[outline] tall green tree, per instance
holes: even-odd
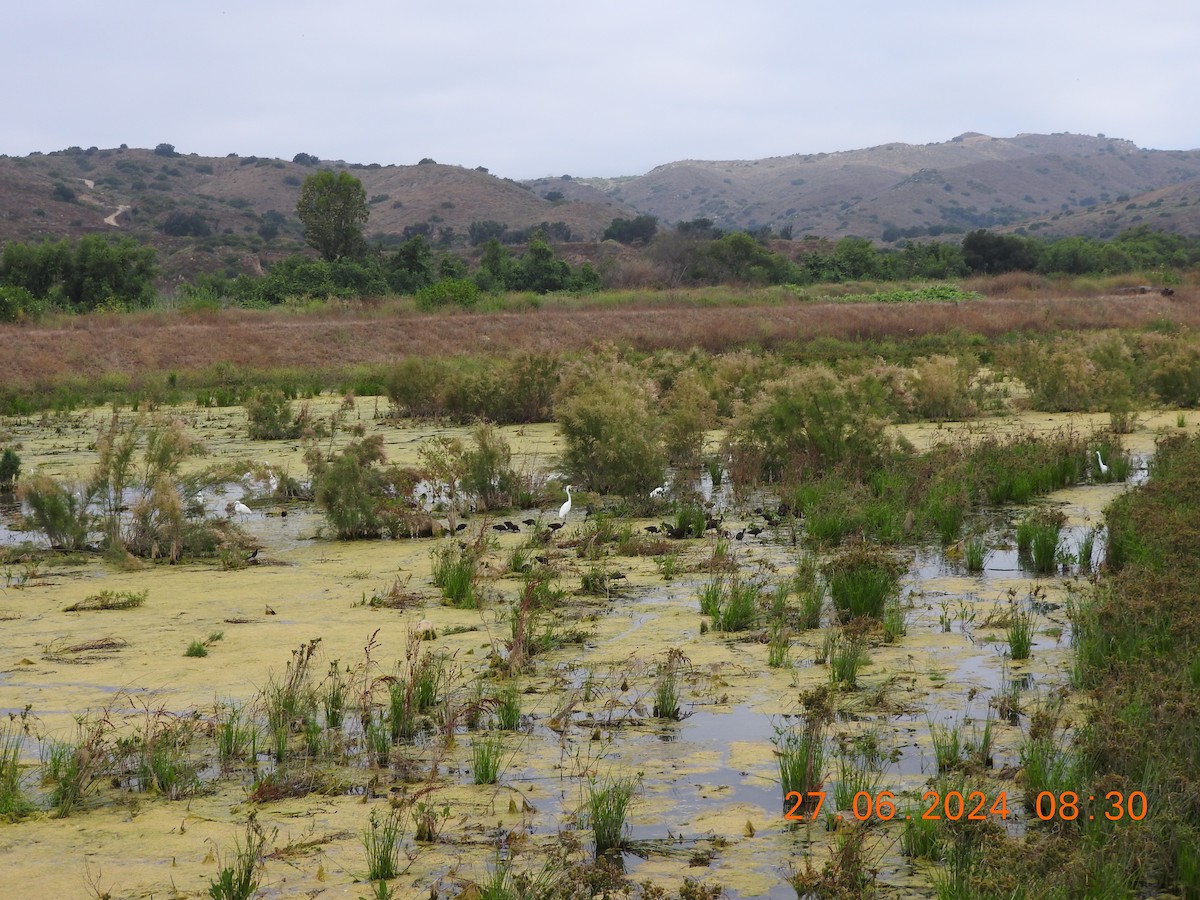
[[[308,177],[303,184],[297,207],[297,214],[305,229],[305,241],[328,261],[362,256],[366,249],[362,228],[369,216],[365,189],[361,182],[346,172],[335,173],[329,170],[323,170]]]

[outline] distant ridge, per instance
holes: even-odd
[[[967,131],[946,142],[921,145],[890,143],[858,150],[746,160],[667,162],[638,177],[594,178],[565,175],[522,182],[494,177],[487,170],[423,161],[415,166],[333,163],[298,154],[298,161],[237,156],[205,157],[175,152],[168,144],[152,149],[73,148],[23,157],[0,157],[0,241],[73,238],[92,233],[126,234],[155,245],[167,276],[181,280],[201,271],[254,272],[264,263],[304,248],[295,206],[304,178],[319,167],[346,168],[364,183],[371,209],[367,236],[391,245],[420,230],[434,243],[464,252],[472,223],[495,222],[517,231],[550,224],[554,241],[597,242],[613,219],[652,214],[665,224],[706,218],[722,229],[768,230],[776,236],[861,237],[896,247],[905,241],[954,240],[977,228],[1049,236],[1078,235],[1107,238],[1136,226],[1200,236],[1200,151],[1143,150],[1129,141],[1100,135],[1024,134],[1004,139]]]

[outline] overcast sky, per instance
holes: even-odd
[[[640,175],[658,165],[682,159],[728,160],[857,149],[890,142],[933,143],[971,130],[1002,138],[1026,132],[1102,133],[1154,149],[1200,149],[1200,7],[1195,0],[939,0],[820,2],[813,0],[663,0],[438,2],[270,0],[12,0],[2,18],[6,37],[0,57],[6,93],[0,128],[0,153],[16,156],[68,148],[174,145],[180,153],[291,158],[298,152],[356,163],[413,164],[426,157],[519,179],[568,174],[578,177]]]

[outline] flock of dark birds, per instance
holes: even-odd
[[[704,531],[716,531],[720,537],[740,541],[748,535],[755,538],[768,528],[778,527],[784,519],[793,514],[789,504],[782,503],[774,513],[757,506],[754,510],[755,515],[762,517],[764,525],[752,523],[735,532],[724,527],[723,519],[706,511]],[[644,530],[648,533],[674,539],[697,537],[687,525],[672,525],[664,520],[661,524],[644,526]],[[499,533],[522,533],[521,525],[509,520],[490,525],[491,529]],[[544,526],[546,536],[564,527],[565,521],[551,521]],[[535,529],[541,527],[538,519],[524,518],[520,524]],[[454,531],[461,532],[468,527],[467,522],[459,522]],[[585,519],[593,514],[594,509],[590,506],[585,509]],[[565,520],[565,514],[559,514]]]

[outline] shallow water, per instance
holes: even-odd
[[[646,858],[625,854],[630,876],[678,887],[685,876],[722,883],[733,897],[794,897],[785,875],[808,854],[819,868],[836,837],[824,824],[786,822],[772,737],[801,717],[800,693],[828,683],[827,667],[813,663],[824,634],[810,631],[793,638],[790,668],[768,669],[766,643],[754,636],[702,634],[697,596],[713,546],[711,540],[680,542],[682,573],[666,581],[649,558],[608,558],[627,577],[607,599],[572,593],[590,563],[562,552],[563,613],[588,633],[585,642],[547,653],[521,682],[526,730],[507,735],[500,785],[472,785],[469,734],[444,751],[424,750],[423,777],[453,812],[438,843],[419,846],[399,884],[428,896],[429,885],[485,875],[505,834],[520,859],[538,859],[537,848],[575,824],[588,778],[640,773],[643,787],[629,818],[633,840],[656,844]],[[22,749],[33,783],[43,738],[71,738],[77,715],[102,711],[134,730],[156,712],[209,715],[219,700],[249,701],[283,672],[295,649],[319,637],[318,679],[333,661],[360,666],[369,642],[379,675],[404,657],[410,627],[428,617],[440,637],[421,646],[446,652],[464,686],[509,632],[495,605],[518,596],[520,581],[502,575],[506,554],[526,536],[501,534],[491,558],[493,603],[478,611],[442,607],[429,580],[433,540],[343,543],[322,538],[323,518],[309,507],[259,501],[263,482],[249,478],[205,491],[205,509],[222,515],[227,502],[245,498],[256,510],[240,522],[261,547],[257,564],[226,572],[210,565],[149,566],[125,572],[90,558],[32,572],[9,567],[0,600],[0,710],[17,715],[29,705],[37,727]],[[929,722],[960,723],[967,735],[984,723],[990,700],[1009,683],[1017,683],[1030,704],[1068,682],[1070,633],[1065,597],[1087,579],[1076,571],[1035,579],[1017,561],[1009,516],[987,534],[993,551],[982,574],[968,575],[959,559],[937,547],[914,548],[905,587],[908,634],[894,644],[871,647],[858,689],[843,696],[831,741],[876,728],[893,759],[876,788],[919,797],[934,769]],[[64,821],[41,815],[0,828],[8,884],[37,885],[37,896],[78,896],[94,884],[115,896],[202,895],[218,869],[214,849],[230,848],[252,808],[265,826],[279,829],[267,867],[262,896],[362,896],[363,850],[358,836],[377,797],[421,788],[362,767],[343,793],[249,804],[248,776],[215,780],[191,800],[172,802],[125,790],[105,790]],[[91,442],[111,413],[97,412],[2,423],[29,470],[80,480],[92,462]],[[196,470],[221,458],[303,478],[302,447],[296,442],[248,442],[241,410],[179,410],[210,452],[188,464]],[[1066,513],[1065,544],[1072,551],[1126,484],[1078,486],[1043,499]],[[1037,587],[1041,612],[1031,660],[1007,660],[1003,629],[986,624],[1012,593],[1023,600]],[[375,419],[370,397],[347,414],[369,432],[383,434],[389,460],[414,464],[420,443],[439,430]],[[656,666],[672,647],[684,651],[682,721],[666,724],[651,717]],[[768,531],[731,544],[742,568],[787,573],[796,562],[789,535]],[[505,430],[518,469],[553,471],[554,429],[544,425]],[[899,822],[874,827],[869,847],[886,883],[915,891],[913,868],[898,855]],[[1023,726],[997,723],[991,780],[978,789],[1019,791],[1000,774],[1017,759]],[[1141,479],[1157,433],[1175,430],[1174,415],[1144,416],[1137,432],[1122,439]],[[130,610],[66,613],[63,608],[99,590],[149,591],[146,605]],[[973,431],[1097,427],[1108,417],[1029,417],[985,422]],[[362,602],[400,579],[423,600],[408,610],[373,609]],[[735,505],[726,488],[713,496],[730,525],[752,521],[754,501]],[[903,431],[917,447],[971,431],[913,425]],[[0,543],[24,541],[14,509],[0,511]],[[690,853],[712,846],[715,837],[726,841],[708,867],[689,866]],[[183,656],[188,642],[222,632],[204,659]],[[97,651],[63,650],[108,638],[126,643]],[[1024,828],[1019,802],[1011,802],[1010,831]],[[332,416],[338,401],[318,400],[313,410]],[[579,528],[577,519],[556,536],[562,544]]]

